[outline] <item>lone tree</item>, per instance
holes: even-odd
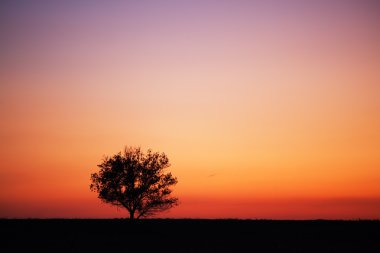
[[[91,174],[91,182],[90,189],[98,193],[98,197],[104,202],[117,206],[126,208],[130,215],[130,219],[151,216],[158,212],[165,211],[178,204],[178,199],[170,196],[172,190],[169,188],[177,183],[177,179],[170,173],[164,173],[164,169],[170,166],[167,156],[163,153],[159,153],[148,150],[146,154],[140,148],[126,147],[123,153],[119,153],[111,157],[105,157],[99,166],[100,172]]]

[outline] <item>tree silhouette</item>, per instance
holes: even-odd
[[[126,208],[130,215],[130,219],[151,216],[158,212],[165,211],[178,204],[178,199],[170,196],[172,190],[169,188],[177,183],[177,179],[170,173],[164,173],[164,169],[170,166],[167,156],[163,153],[159,153],[148,150],[146,154],[140,148],[126,147],[123,153],[119,153],[111,157],[105,157],[99,166],[100,172],[91,174],[91,180],[90,189],[98,193],[98,197],[104,202],[117,206]]]

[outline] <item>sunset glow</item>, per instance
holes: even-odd
[[[100,218],[127,217],[126,211],[102,203],[89,188],[90,174],[95,172],[103,157],[115,154],[128,145],[167,153],[171,164],[170,171],[179,179],[173,193],[180,199],[180,205],[158,217],[183,218],[351,219],[380,219],[380,4],[371,0],[357,1],[165,1],[158,1],[11,1],[0,2],[0,117],[0,218]]]

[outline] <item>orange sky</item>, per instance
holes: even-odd
[[[113,155],[128,145],[165,152],[171,161],[170,171],[180,180],[173,193],[180,198],[181,205],[160,217],[309,219],[320,218],[380,218],[380,30],[379,5],[374,1],[345,1],[330,3],[303,3],[299,1],[282,1],[274,4],[267,1],[208,1],[199,2],[175,1],[145,1],[121,4],[92,1],[58,3],[14,1],[0,4],[2,42],[0,42],[0,217],[125,217],[125,211],[103,205],[89,189],[89,179],[104,155]]]

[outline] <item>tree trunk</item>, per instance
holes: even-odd
[[[130,213],[130,220],[134,220],[135,217],[134,216],[135,211],[133,210],[131,210]]]

